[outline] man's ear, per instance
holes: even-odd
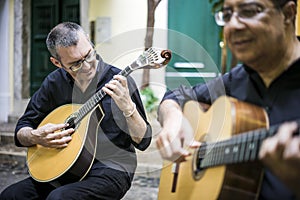
[[[297,6],[294,1],[289,1],[282,7],[282,11],[285,17],[285,23],[287,24],[291,23],[295,23],[295,21],[297,13]]]
[[[54,57],[50,57],[50,61],[56,66],[59,68],[62,68],[61,62],[55,58]]]

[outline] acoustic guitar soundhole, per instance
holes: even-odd
[[[203,175],[204,175],[205,169],[201,167],[202,160],[204,159],[205,153],[205,149],[201,147],[205,146],[205,143],[202,143],[200,147],[195,150],[194,153],[193,157],[192,166],[193,178],[196,180],[200,180]]]
[[[79,123],[76,123],[77,115],[77,113],[74,113],[68,117],[65,122],[66,123],[67,123],[70,125],[64,129],[66,129],[70,128],[77,129],[77,128],[79,125]]]

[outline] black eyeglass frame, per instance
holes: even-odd
[[[62,67],[63,67],[70,70],[74,72],[76,72],[82,68],[83,67],[83,63],[85,62],[89,63],[93,61],[96,57],[97,52],[93,47],[92,50],[91,48],[85,57],[84,57],[80,60],[76,62],[70,66],[64,66],[62,62],[61,61],[60,59],[59,62],[61,63]]]
[[[251,2],[239,5],[236,11],[235,11],[231,8],[226,8],[216,12],[214,16],[216,21],[217,25],[221,26],[225,26],[231,19],[234,14],[235,13],[236,13],[238,18],[242,20],[250,20],[254,18],[259,14],[264,12],[269,9],[265,7],[261,4],[257,2]],[[225,13],[224,15],[225,10],[227,12],[225,17],[224,18]]]

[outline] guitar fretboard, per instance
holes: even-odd
[[[258,156],[259,149],[261,144],[264,139],[271,136],[275,134],[276,130],[278,129],[278,125],[276,126],[272,126],[269,130],[265,129],[260,129],[252,131],[247,132],[242,134],[235,135],[229,139],[217,142],[209,143],[205,143],[201,145],[198,151],[198,160],[197,167],[201,169],[221,165],[232,164],[237,163],[248,162],[257,160]]]
[[[86,103],[81,106],[77,113],[77,115],[74,121],[75,124],[78,124],[93,108],[104,98],[106,94],[103,90],[104,89],[101,89],[93,95]],[[119,71],[119,75],[125,76],[126,77],[133,71],[131,66],[135,64],[134,62],[132,65],[126,67],[125,69],[120,72]]]

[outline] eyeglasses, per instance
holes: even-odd
[[[258,14],[264,12],[265,8],[260,4],[254,2],[252,3],[248,3],[239,5],[236,11],[235,11],[231,8],[222,8],[224,9],[215,13],[215,19],[216,23],[220,26],[225,26],[231,19],[231,18],[235,12],[239,19],[246,20],[251,20],[255,18]]]
[[[71,65],[72,66],[65,67],[67,66],[62,66],[69,69],[73,71],[74,72],[78,71],[79,70],[83,67],[83,63],[86,62],[90,63],[90,62],[94,61],[94,60],[96,57],[96,50],[94,49],[90,49],[88,53],[85,57]]]

